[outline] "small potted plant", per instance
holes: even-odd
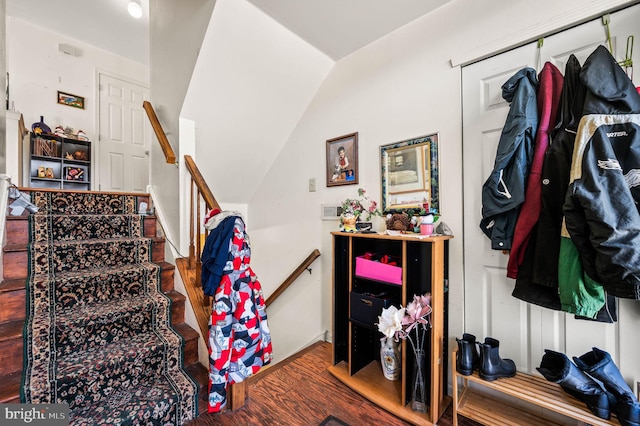
[[[371,220],[373,216],[382,216],[382,211],[379,209],[376,201],[369,198],[365,189],[358,187],[358,198],[354,199],[347,198],[342,202],[341,227],[343,231],[352,232],[358,231],[365,232],[371,231],[372,227]]]

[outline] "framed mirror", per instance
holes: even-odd
[[[381,207],[385,213],[407,211],[417,212],[421,209],[426,207],[429,212],[440,215],[439,189],[438,134],[431,134],[415,138],[385,145],[380,147],[381,168]]]

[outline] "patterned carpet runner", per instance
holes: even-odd
[[[23,370],[22,401],[30,403],[69,403],[72,425],[135,425],[140,424],[181,425],[197,416],[197,385],[182,368],[182,339],[170,326],[170,300],[161,292],[160,268],[151,261],[151,239],[143,237],[143,217],[136,214],[137,196],[93,193],[32,192],[32,202],[39,207],[39,212],[30,216],[29,276],[27,283],[27,317],[25,325],[25,366]]]

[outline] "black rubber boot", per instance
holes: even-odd
[[[480,360],[479,375],[483,380],[492,381],[501,378],[506,378],[515,376],[516,372],[515,362],[510,359],[501,359],[499,353],[499,341],[488,336],[483,343],[477,343],[480,349]]]
[[[583,372],[564,354],[546,349],[540,367],[536,369],[548,380],[559,384],[563,390],[586,404],[588,409],[597,416],[603,419],[609,419],[611,410],[608,395],[602,387],[590,377]]]
[[[573,358],[575,363],[581,370],[603,383],[604,387],[616,397],[617,401],[614,409],[622,426],[640,426],[640,404],[630,388],[623,378],[618,368],[613,361],[609,353],[594,347],[591,352],[588,352],[581,356]]]
[[[471,375],[473,371],[479,369],[480,357],[476,345],[476,336],[464,332],[462,339],[456,338],[458,346],[456,361],[456,368],[459,373],[465,376]]]

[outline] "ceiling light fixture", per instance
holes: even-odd
[[[142,17],[142,8],[140,2],[140,0],[131,0],[128,4],[127,8],[130,15],[135,18],[138,19]]]

